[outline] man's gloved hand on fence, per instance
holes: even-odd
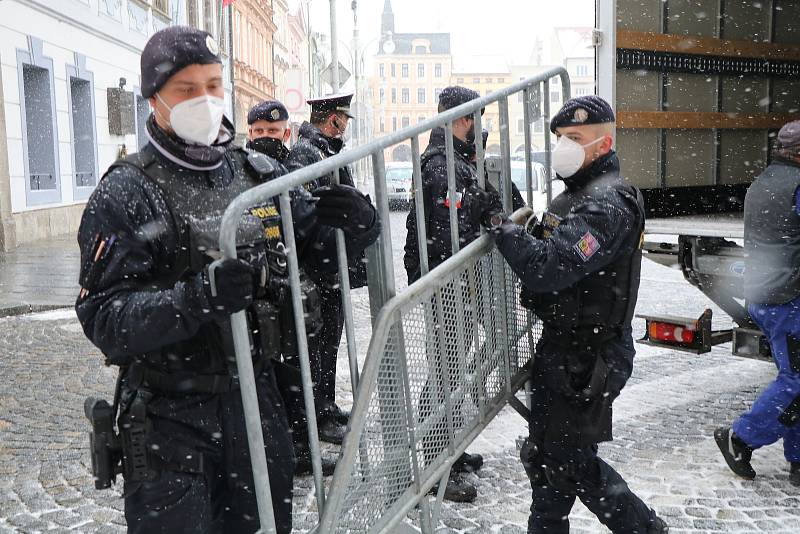
[[[482,189],[475,184],[468,189],[471,197],[470,202],[470,213],[473,223],[480,224],[486,228],[491,230],[497,225],[492,222],[493,215],[503,215],[502,203],[499,194],[495,191],[489,191]]]
[[[357,189],[346,185],[332,185],[318,188],[312,191],[312,195],[317,198],[315,213],[319,223],[325,225],[341,229],[350,234],[360,234],[372,228],[376,219],[376,210],[369,198]]]
[[[254,278],[255,270],[250,264],[238,259],[224,259],[213,269],[213,289],[212,284],[211,265],[204,268],[202,272],[198,273],[193,282],[194,293],[203,303],[200,307],[205,308],[206,302],[212,316],[226,316],[243,310],[252,303],[255,289],[254,284]]]

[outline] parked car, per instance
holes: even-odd
[[[546,210],[546,179],[545,168],[542,164],[532,161],[532,198],[533,202],[531,206],[535,213],[540,214]],[[524,161],[511,161],[512,180],[519,190],[526,203],[528,203],[526,176],[526,167]],[[563,191],[565,187],[561,180],[553,180],[552,187],[552,196],[554,197]]]
[[[413,180],[413,168],[411,162],[393,162],[387,164],[386,171],[386,175],[387,195],[390,209],[407,208],[410,204],[412,198]]]

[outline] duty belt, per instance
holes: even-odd
[[[132,389],[146,388],[164,394],[217,394],[231,392],[239,389],[239,378],[228,374],[198,375],[178,372],[174,373],[167,373],[155,370],[139,363],[133,363],[128,370],[128,383]],[[260,357],[253,363],[254,371],[254,376],[258,377],[264,369],[264,358]]]

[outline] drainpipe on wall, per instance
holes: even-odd
[[[13,220],[11,210],[11,196],[10,177],[8,157],[8,149],[6,132],[3,85],[4,84],[0,83],[0,251],[8,251],[16,247],[16,238],[15,223]]]

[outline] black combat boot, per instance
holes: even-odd
[[[311,474],[313,472],[312,461],[310,451],[308,444],[304,444],[297,443],[294,446],[296,460],[295,475],[300,476]],[[333,475],[336,465],[336,461],[328,459],[323,456],[321,460],[323,476],[329,476]]]
[[[669,527],[665,521],[659,517],[654,515],[654,517],[648,529],[647,534],[669,534]]]
[[[350,413],[351,412],[343,410],[334,402],[330,409],[330,413],[334,420],[341,425],[345,425],[345,426],[349,423]]]
[[[478,454],[471,454],[464,452],[454,463],[452,467],[452,471],[464,473],[477,471],[481,468],[484,462],[482,456]]]
[[[726,462],[731,470],[739,476],[748,480],[753,480],[756,474],[750,462],[751,461],[753,449],[736,436],[732,429],[727,427],[720,427],[715,430],[714,435],[715,440]]]
[[[461,473],[451,471],[445,490],[444,496],[444,500],[463,503],[471,503],[477,498],[477,490],[474,484],[465,479]],[[430,491],[435,494],[438,490],[438,483]]]
[[[800,487],[800,462],[791,462],[790,468],[790,472],[789,481],[793,486]]]
[[[326,415],[318,420],[318,429],[319,439],[326,442],[334,444],[342,444],[347,431],[347,427],[338,423],[332,416]]]

